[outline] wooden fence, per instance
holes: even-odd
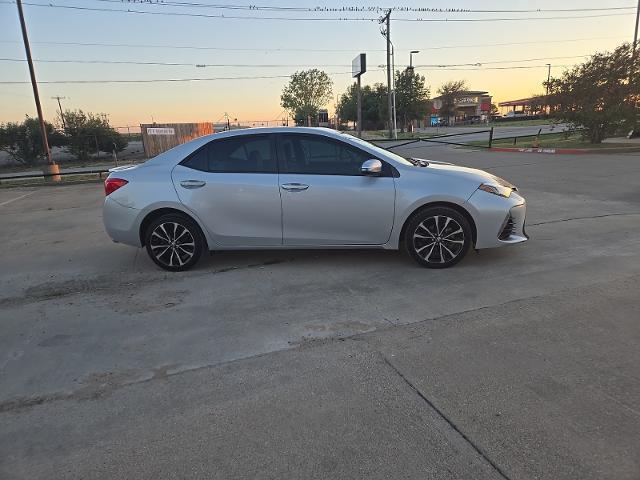
[[[187,123],[157,124],[140,124],[144,151],[147,158],[153,157],[178,145],[199,137],[210,134],[215,133],[214,125],[211,123]]]

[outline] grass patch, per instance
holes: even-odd
[[[40,177],[16,179],[4,179],[0,178],[0,188],[24,187],[33,186],[54,186],[87,183],[96,183],[103,182],[107,175],[108,174],[104,173],[102,175],[98,174],[89,174],[61,175],[61,182],[54,182],[49,178]]]

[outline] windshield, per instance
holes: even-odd
[[[383,155],[389,156],[398,162],[405,165],[415,165],[405,158],[399,155],[388,150],[382,148],[372,143],[351,135],[344,133],[341,134],[348,136],[352,140],[362,145],[374,150],[379,153]]]

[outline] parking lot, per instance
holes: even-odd
[[[640,154],[576,156],[496,153],[420,145],[400,153],[486,169],[515,183],[528,203],[527,232],[532,239],[524,245],[469,254],[458,266],[442,271],[421,269],[401,251],[284,251],[215,253],[187,273],[171,274],[156,268],[144,251],[112,243],[103,231],[101,215],[103,192],[100,184],[0,189],[0,326],[0,478],[268,478],[635,479],[640,478],[640,177]]]

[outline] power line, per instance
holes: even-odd
[[[141,14],[145,15],[168,16],[194,17],[216,19],[257,20],[302,21],[360,21],[377,22],[379,18],[371,17],[284,17],[262,16],[247,16],[216,14],[173,12],[165,12],[128,9],[115,9],[66,5],[56,5],[52,3],[44,4],[29,2],[24,2],[24,5],[40,7],[66,9],[78,11],[91,11],[95,12]],[[543,17],[516,17],[504,18],[438,19],[416,18],[394,18],[393,21],[412,22],[431,22],[435,23],[454,22],[493,22],[516,21],[555,20],[564,20],[621,16],[630,15],[626,13],[610,13],[607,14]],[[8,0],[0,0],[0,3],[11,4],[15,2]]]
[[[344,67],[344,64],[216,64],[194,63],[186,63],[151,61],[99,60],[62,59],[33,59],[34,62],[41,63],[62,63],[85,64],[120,64],[150,66],[179,66],[202,67],[221,67],[244,68],[294,68],[317,67]],[[533,58],[510,60],[482,60],[468,63],[450,64],[429,64],[417,65],[420,67],[447,67],[480,66],[488,64],[521,63],[536,61],[565,59],[582,58],[588,56],[588,54],[583,55],[563,56]],[[0,61],[13,62],[25,62],[25,59],[13,58],[0,58]]]
[[[63,45],[68,46],[142,48],[182,49],[203,50],[223,51],[276,52],[318,52],[322,53],[364,51],[373,52],[385,52],[387,49],[354,48],[344,49],[327,49],[276,47],[251,48],[221,47],[193,45],[147,44],[110,43],[90,42],[72,42],[50,41],[35,41],[31,44],[50,45]],[[566,39],[513,42],[474,44],[449,45],[417,47],[414,49],[425,50],[433,50],[467,48],[479,48],[501,46],[534,45],[541,44],[566,43],[599,40],[623,39],[627,36],[612,36],[610,37],[597,37]],[[14,40],[0,40],[0,43],[21,43]],[[405,49],[397,48],[398,51],[407,51],[410,49]]]
[[[490,64],[518,63],[522,63],[536,61],[566,59],[583,58],[589,56],[588,54],[584,55],[564,56],[549,57],[543,58],[534,58],[514,60],[506,60],[484,61],[479,61],[470,63],[452,64],[429,64],[419,65],[415,67],[452,67],[475,66],[480,66]]]
[[[489,67],[467,68],[444,68],[422,67],[413,67],[419,70],[426,71],[474,71],[497,70],[505,70],[526,69],[547,68],[548,64],[542,65],[513,66],[503,67]],[[575,65],[566,64],[562,65],[553,65],[553,67],[566,68],[572,67]]]
[[[252,76],[230,77],[213,77],[191,78],[151,79],[126,79],[104,80],[64,80],[38,81],[42,84],[111,84],[134,83],[164,83],[197,82],[229,80],[252,80],[269,79],[290,78],[290,75],[275,75],[271,76]],[[413,67],[418,70],[429,71],[473,71],[496,70],[509,70],[526,69],[547,68],[547,64],[542,65],[511,66],[497,67],[483,67],[471,68],[449,67],[442,68],[438,67],[427,67],[419,66]],[[0,84],[10,85],[27,84],[30,82],[24,81],[0,81]],[[327,75],[352,75],[351,71],[347,72],[328,72]],[[554,67],[567,68],[574,66],[566,63],[565,65],[553,65]],[[372,69],[368,72],[381,72],[386,69]]]
[[[378,6],[362,7],[354,6],[332,7],[315,7],[310,9],[310,11],[319,12],[361,12],[384,13],[388,11],[396,12],[423,13],[525,13],[568,12],[610,11],[613,10],[636,10],[636,5],[631,5],[627,6],[607,7],[585,8],[556,8],[514,9],[485,9],[449,8],[427,7],[412,7],[398,6],[390,7]],[[119,0],[97,0],[100,1],[121,1]],[[191,2],[183,2],[188,5]]]
[[[582,19],[591,18],[598,18],[620,16],[627,16],[631,13],[614,13],[610,14],[583,15],[567,16],[541,17],[516,17],[494,18],[448,19],[437,19],[415,18],[394,18],[394,21],[407,22],[428,22],[432,23],[453,22],[494,22],[517,21],[560,20]]]
[[[282,17],[260,16],[245,16],[217,14],[192,13],[176,12],[166,12],[126,9],[114,9],[94,7],[86,7],[67,5],[57,5],[52,3],[44,4],[29,2],[23,2],[24,5],[38,7],[55,8],[79,11],[85,11],[109,13],[124,13],[163,16],[198,17],[200,18],[219,19],[254,20],[271,20],[294,21],[364,21],[377,22],[377,18],[335,17],[324,18],[322,17]],[[8,0],[0,0],[0,3],[7,4],[12,4],[15,2]]]
[[[99,2],[124,4],[143,4],[151,6],[170,6],[196,8],[206,8],[222,10],[276,11],[289,12],[354,13],[384,13],[388,11],[414,13],[535,13],[558,12],[583,12],[629,10],[636,10],[636,5],[610,7],[582,8],[555,8],[547,9],[543,8],[531,9],[476,9],[454,8],[418,7],[394,6],[353,6],[331,7],[320,6],[312,7],[295,7],[264,5],[243,5],[213,4],[173,0],[151,1],[129,0],[93,0]]]
[[[160,66],[174,66],[209,67],[257,68],[293,68],[316,67],[345,67],[345,64],[216,64],[194,63],[165,62],[155,61],[136,61],[116,60],[112,61],[108,60],[53,59],[34,59],[34,62],[43,63],[64,63],[87,64],[120,64],[137,65]],[[0,61],[15,62],[25,62],[25,59],[7,58],[0,58]]]
[[[42,84],[108,84],[112,83],[116,84],[121,83],[149,83],[172,82],[199,82],[208,81],[231,80],[252,80],[269,79],[290,78],[290,75],[274,75],[270,76],[247,76],[225,77],[210,77],[188,78],[151,79],[123,79],[101,80],[61,80],[39,81]],[[31,82],[21,81],[0,81],[0,84],[26,84]],[[349,71],[347,72],[328,72],[327,75],[349,75],[353,72]]]

